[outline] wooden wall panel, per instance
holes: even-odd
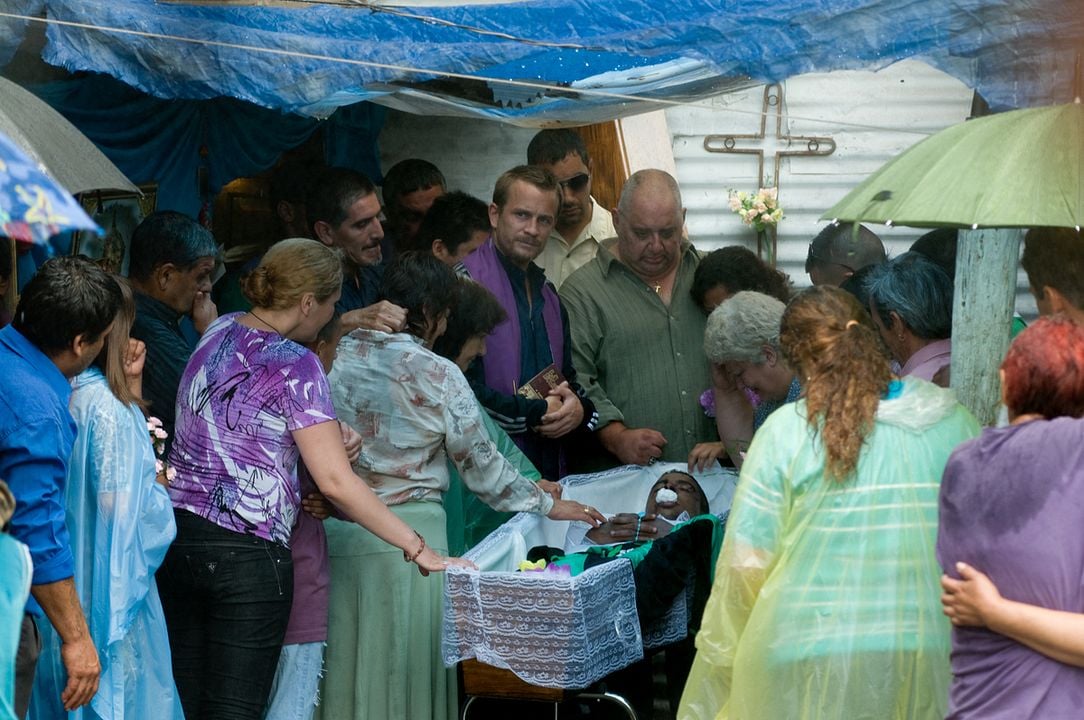
[[[628,176],[627,161],[620,138],[616,121],[574,128],[584,140],[593,164],[592,181],[592,194],[598,203],[607,210],[615,207],[622,187]]]

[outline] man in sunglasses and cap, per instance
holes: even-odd
[[[610,213],[600,207],[591,195],[592,163],[583,140],[575,131],[568,129],[551,129],[538,132],[527,147],[527,164],[540,166],[551,172],[558,180],[562,196],[561,210],[549,235],[544,249],[535,262],[543,269],[548,280],[559,289],[565,278],[595,257],[600,242],[616,235]]]
[[[863,268],[885,262],[886,256],[884,245],[878,236],[863,225],[858,225],[856,233],[854,223],[833,223],[822,229],[809,245],[805,269],[814,285],[826,285],[841,286],[852,276]]]

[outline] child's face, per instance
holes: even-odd
[[[318,341],[314,350],[319,359],[326,374],[330,373],[337,355],[337,350],[339,337],[337,334],[330,340],[322,340]]]

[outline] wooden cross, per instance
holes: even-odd
[[[765,85],[759,131],[755,134],[712,134],[705,137],[703,145],[706,152],[755,155],[758,161],[758,181],[761,187],[779,187],[779,179],[782,157],[825,156],[833,154],[836,148],[835,141],[830,137],[796,136],[783,133],[783,87],[779,84]],[[758,237],[758,254],[762,257],[767,249],[769,262],[774,263],[776,256],[776,234],[771,231],[769,248],[762,247],[763,239]],[[775,120],[775,134],[770,137],[765,133],[768,115],[773,113]],[[773,158],[773,168],[770,176],[764,173],[765,157],[769,152]],[[804,149],[790,149],[796,146],[804,145]]]

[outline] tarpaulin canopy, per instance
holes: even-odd
[[[778,81],[803,72],[880,67],[908,57],[919,57],[977,89],[996,110],[1071,101],[1074,58],[1084,44],[1084,17],[1079,0],[783,0],[768,4],[725,0],[613,0],[603,5],[585,0],[529,0],[521,3],[397,7],[361,2],[300,2],[272,7],[241,4],[150,2],[143,0],[6,0],[0,13],[0,64],[7,61],[35,15],[49,21],[43,59],[67,69],[106,72],[134,87],[163,98],[206,99],[225,95],[287,112],[324,118],[338,107],[366,100],[413,112],[494,118],[525,125],[559,122],[583,123],[654,109],[649,100],[687,101],[744,85]]]

